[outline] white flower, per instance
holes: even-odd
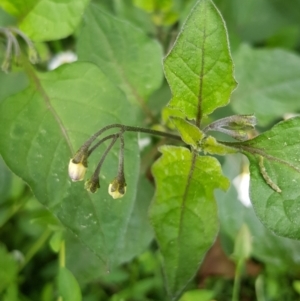
[[[115,199],[121,198],[125,195],[126,191],[126,185],[125,181],[121,181],[117,178],[115,178],[110,184],[108,188],[108,193]]]
[[[73,159],[71,159],[69,163],[68,171],[69,173],[70,178],[75,182],[75,181],[79,181],[83,180],[87,169],[82,162],[76,163],[73,162]]]
[[[236,189],[238,194],[238,198],[245,206],[250,207],[251,205],[251,201],[249,195],[249,194],[250,174],[248,172],[244,172],[242,173],[233,179],[233,183]]]
[[[64,64],[69,63],[71,63],[77,61],[77,55],[74,53],[70,51],[65,51],[67,52],[62,52],[57,54],[49,61],[48,66],[48,70],[53,70]]]

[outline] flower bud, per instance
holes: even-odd
[[[100,187],[99,180],[98,178],[96,179],[92,177],[91,179],[86,181],[85,184],[85,189],[92,193],[95,193]]]
[[[83,180],[86,172],[87,167],[81,162],[77,163],[74,162],[74,159],[71,159],[69,163],[68,172],[69,172],[69,176],[73,182],[78,181],[79,181]]]
[[[121,198],[123,197],[126,192],[126,183],[124,178],[122,179],[121,179],[118,177],[116,177],[110,184],[108,188],[108,192],[114,199]]]

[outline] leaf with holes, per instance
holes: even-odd
[[[79,60],[89,61],[97,64],[102,71],[117,85],[124,91],[130,102],[137,104],[149,113],[144,103],[147,99],[162,83],[163,75],[161,64],[162,54],[161,46],[155,41],[151,39],[139,29],[127,22],[115,18],[100,10],[97,5],[93,4],[86,10],[84,24],[79,36],[77,47]]]
[[[135,119],[131,113],[131,107],[125,96],[95,65],[88,63],[76,63],[65,65],[49,73],[35,74],[33,71],[29,72],[33,84],[24,91],[14,95],[1,102],[0,107],[0,119],[6,127],[0,127],[0,151],[9,168],[29,184],[39,201],[49,209],[61,222],[70,231],[95,254],[101,259],[103,264],[99,269],[106,270],[135,255],[135,249],[139,250],[148,244],[148,240],[136,240],[135,232],[130,230],[132,213],[136,212],[135,203],[137,184],[139,172],[139,153],[135,134],[126,134],[125,155],[125,173],[127,185],[127,192],[122,200],[114,200],[109,196],[107,189],[110,181],[116,176],[118,167],[118,143],[108,155],[104,163],[100,181],[101,189],[95,194],[89,194],[84,188],[82,182],[71,182],[68,176],[68,163],[73,154],[90,135],[102,127],[112,123],[128,123]],[[89,159],[88,177],[91,175],[106,147],[101,145]],[[144,222],[144,219],[137,219],[135,227]]]
[[[173,300],[177,298],[187,284],[195,274],[205,254],[214,241],[218,231],[218,223],[216,203],[214,197],[214,189],[219,188],[226,190],[229,185],[229,181],[222,174],[220,164],[215,158],[207,156],[200,156],[196,153],[191,153],[187,148],[171,146],[165,146],[160,149],[162,156],[153,166],[153,174],[155,178],[156,186],[156,192],[153,203],[150,209],[150,217],[161,252],[163,257],[164,267],[168,291]]]
[[[233,75],[233,65],[229,50],[227,35],[223,19],[218,11],[210,0],[199,0],[189,16],[171,51],[166,58],[164,62],[164,67],[166,76],[172,91],[173,97],[169,105],[179,109],[184,112],[187,118],[196,120],[196,125],[199,126],[202,116],[212,113],[215,109],[228,103],[230,95],[236,85]]]
[[[251,140],[241,143],[237,143],[239,148],[248,158],[250,162],[250,170],[251,174],[250,181],[250,197],[256,213],[266,227],[279,235],[296,239],[300,239],[300,222],[299,218],[300,210],[300,188],[298,184],[300,181],[300,151],[299,147],[300,135],[300,116],[277,124],[270,130]]]

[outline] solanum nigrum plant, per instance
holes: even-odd
[[[99,268],[105,273],[138,255],[152,238],[151,229],[146,221],[149,217],[163,260],[163,266],[167,290],[172,300],[176,300],[197,271],[202,260],[218,234],[218,211],[214,195],[214,189],[227,190],[231,182],[222,174],[221,166],[215,155],[242,153],[249,159],[251,176],[250,197],[257,215],[266,227],[279,235],[296,239],[300,238],[298,213],[300,206],[300,192],[297,184],[300,177],[299,141],[300,135],[300,118],[296,117],[277,124],[271,129],[251,139],[248,133],[256,124],[255,114],[233,115],[208,123],[202,121],[217,109],[228,104],[231,94],[237,85],[224,22],[218,10],[210,0],[199,0],[185,22],[173,46],[163,61],[164,72],[173,96],[167,107],[170,122],[175,129],[166,131],[141,127],[140,111],[150,115],[144,102],[159,86],[162,82],[160,45],[129,24],[115,19],[92,5],[86,10],[85,24],[79,34],[77,45],[78,62],[63,66],[51,72],[37,72],[22,55],[23,67],[29,82],[26,89],[0,102],[0,118],[3,125],[0,130],[0,151],[7,165],[30,186],[37,198],[61,223],[73,235],[99,259]],[[140,198],[140,191],[146,189],[143,185],[144,175],[139,175],[140,153],[137,142],[137,132],[166,138],[168,143],[158,148],[161,155],[151,168],[155,183],[155,195],[148,210],[140,210],[141,201],[148,209],[151,193],[145,198]],[[34,53],[32,42],[24,33],[29,27],[30,20],[21,20],[20,29],[4,28],[0,31],[7,39],[3,69],[7,70],[13,53],[19,58],[21,52],[15,33],[24,39],[31,58]],[[48,30],[31,30],[26,33],[34,41],[60,38]],[[231,137],[232,141],[222,141],[213,136],[212,132],[220,132]],[[70,276],[62,263],[61,278]],[[85,179],[84,186],[80,181]]]

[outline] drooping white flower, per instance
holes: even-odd
[[[108,193],[115,199],[121,198],[125,195],[126,191],[126,185],[125,180],[120,180],[117,176],[110,184],[108,188]]]
[[[79,181],[83,180],[87,169],[82,162],[76,163],[75,164],[73,159],[70,159],[69,165],[68,169],[69,175],[72,181]]]
[[[242,204],[243,203],[245,206],[250,207],[251,205],[251,201],[249,195],[250,176],[249,172],[243,172],[233,179],[233,183],[236,189],[238,194],[238,198]]]
[[[64,51],[66,52],[61,52],[57,54],[49,61],[48,66],[48,70],[53,70],[64,64],[69,63],[71,63],[77,61],[77,56],[74,52],[68,51]]]

